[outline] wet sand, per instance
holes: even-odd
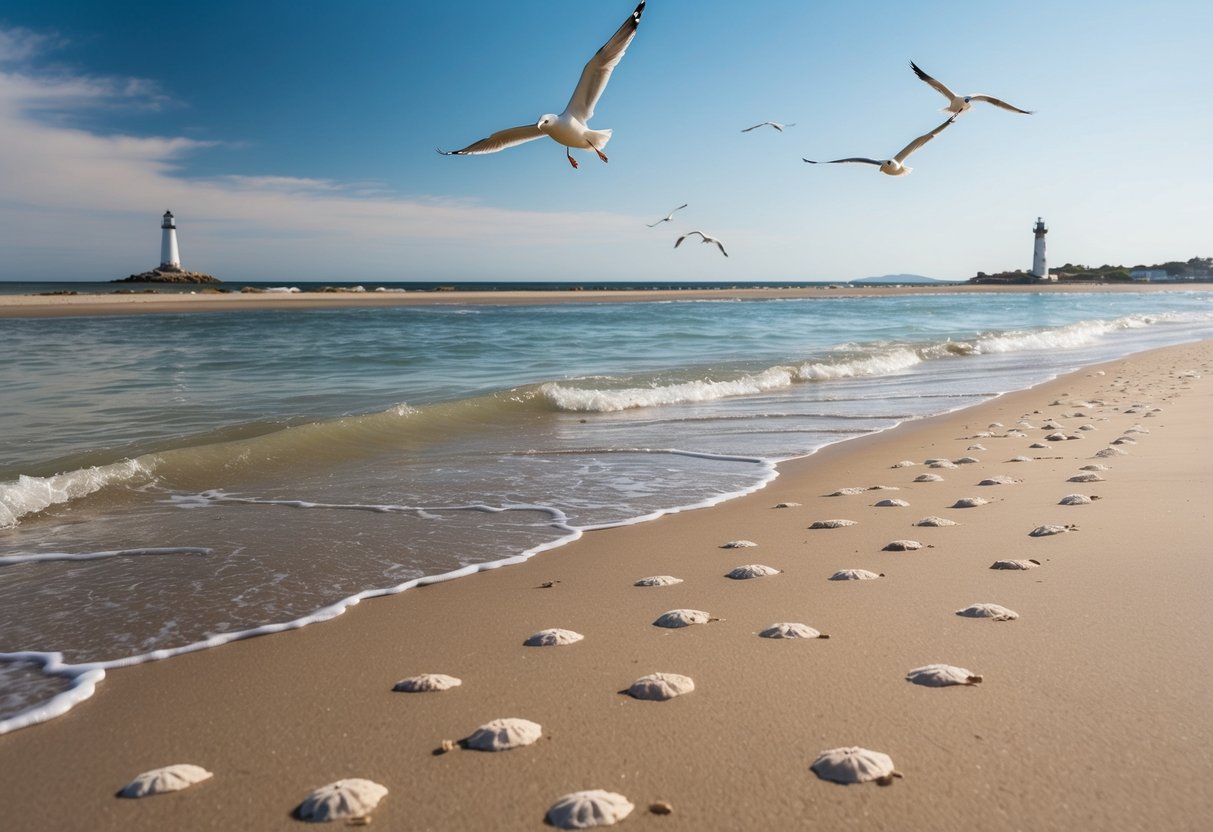
[[[788,464],[767,488],[723,505],[596,533],[528,562],[363,603],[331,622],[111,673],[92,698],[59,719],[0,737],[0,828],[26,830],[264,830],[301,828],[289,814],[313,788],[345,777],[368,778],[390,789],[372,816],[377,829],[540,830],[548,807],[566,792],[596,788],[621,793],[637,806],[622,828],[676,830],[799,829],[1198,830],[1213,816],[1213,767],[1211,566],[1213,463],[1207,417],[1213,410],[1213,341],[1135,355],[964,410],[837,445]],[[820,751],[853,744],[888,753],[904,777],[888,787],[826,783],[808,768]],[[434,750],[499,717],[520,717],[542,724],[543,738],[533,745],[498,753]],[[133,801],[114,796],[136,773],[177,762],[201,765],[215,776],[185,791]],[[667,702],[638,701],[619,692],[654,671],[689,675],[696,690]],[[932,688],[906,682],[909,670],[940,661],[983,676],[978,685]],[[463,683],[445,692],[393,693],[397,680],[424,672],[451,674]],[[674,631],[652,626],[659,614],[677,608],[703,609],[719,620]],[[800,622],[830,635],[828,640],[764,639],[756,634],[776,622]],[[585,638],[565,647],[525,647],[522,641],[545,627],[571,629]],[[999,603],[1020,615],[1013,621],[965,618],[954,613],[976,602]],[[740,564],[767,564],[781,573],[742,581],[723,577]],[[875,581],[829,581],[830,574],[850,567],[885,574]],[[992,570],[998,559],[1037,559],[1035,570]],[[667,574],[684,581],[667,587],[634,587],[638,578]],[[854,519],[853,527],[809,530],[814,520]],[[955,520],[955,527],[915,526],[931,514]],[[921,542],[916,551],[883,551],[891,540]],[[1074,492],[1100,498],[1085,505],[1058,505]],[[1077,526],[1061,534],[1032,537],[1044,525]],[[928,469],[925,459],[979,461]],[[980,496],[984,506],[951,508],[960,499]],[[672,814],[651,814],[654,801],[668,801]],[[834,497],[835,490],[895,486]],[[1097,482],[1070,482],[1080,473],[1096,473]],[[942,481],[913,482],[928,471]],[[755,547],[721,548],[740,539]]]

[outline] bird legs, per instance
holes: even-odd
[[[571,150],[566,147],[566,157],[573,168],[576,169],[579,167],[577,162],[575,161],[571,155]]]
[[[600,150],[596,147],[590,143],[590,147],[595,151],[598,156],[604,163],[608,163],[608,157]]]

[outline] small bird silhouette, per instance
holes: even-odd
[[[701,242],[707,244],[715,244],[723,255],[727,257],[730,255],[725,250],[720,240],[697,230],[688,232],[677,239],[674,245],[675,249],[688,237],[692,235],[698,235],[702,238]]]
[[[647,224],[647,227],[654,227],[662,223],[671,221],[673,216],[677,211],[687,207],[687,204],[683,204],[674,209],[667,215],[663,218],[651,224]]]

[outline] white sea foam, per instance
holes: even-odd
[[[139,460],[126,460],[113,464],[76,470],[47,477],[19,476],[17,480],[0,484],[0,528],[10,528],[16,526],[22,517],[42,511],[54,505],[65,503],[94,493],[109,485],[131,481],[137,478],[150,476],[154,467]]]

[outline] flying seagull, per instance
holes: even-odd
[[[779,123],[771,121],[766,121],[748,128],[741,130],[741,132],[748,132],[765,126],[769,126],[773,128],[778,132],[782,132],[784,127],[788,127],[795,126],[795,123]]]
[[[636,34],[647,0],[641,0],[629,17],[587,63],[565,110],[559,115],[545,114],[536,123],[501,130],[462,149],[453,151],[437,151],[444,155],[471,155],[492,153],[546,136],[569,148],[592,149],[604,163],[609,160],[602,151],[611,137],[612,130],[592,130],[587,125],[614,69],[619,63]],[[566,148],[566,156],[574,169],[578,164]]]
[[[958,115],[952,115],[949,119],[929,132],[915,139],[890,160],[879,160],[861,157],[855,157],[833,160],[827,163],[862,163],[878,166],[881,172],[891,176],[898,176],[910,173],[912,168],[903,165],[905,159],[940,133],[955,121]],[[807,159],[802,159],[805,163],[814,164],[820,163]]]
[[[662,223],[671,221],[673,216],[677,211],[687,207],[687,204],[683,204],[674,209],[667,215],[663,218],[651,224],[647,224],[647,227],[654,227]]]
[[[707,244],[715,244],[723,255],[728,257],[728,255],[719,239],[705,234],[700,231],[696,230],[688,232],[677,239],[674,245],[675,249],[688,237],[692,235],[698,235],[702,238],[701,242]]]
[[[982,101],[1012,112],[1024,114],[1032,114],[1032,111],[1023,110],[997,98],[988,95],[978,94],[959,96],[953,92],[946,86],[920,69],[915,63],[911,62],[911,67],[917,76],[949,100],[948,105],[942,111],[958,114],[970,109],[972,101]]]

